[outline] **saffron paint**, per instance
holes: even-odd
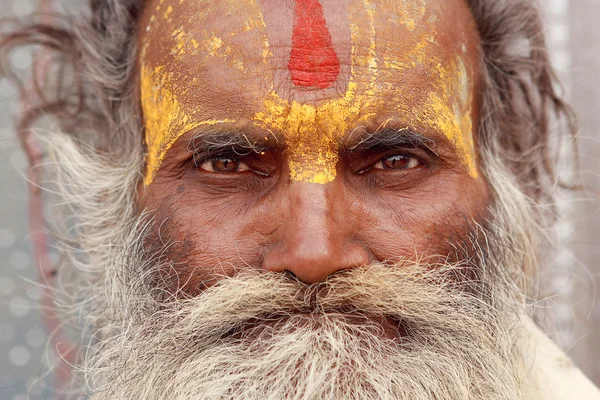
[[[339,84],[347,89],[344,93],[330,93],[317,102],[281,97],[275,88],[272,71],[280,66],[274,62],[258,0],[223,0],[213,14],[200,14],[215,21],[224,13],[229,16],[242,15],[246,23],[236,24],[238,30],[206,29],[199,32],[185,30],[186,21],[173,21],[167,26],[171,31],[172,49],[162,62],[146,63],[144,54],[149,42],[144,43],[142,54],[142,98],[148,150],[146,184],[151,183],[169,149],[182,134],[203,125],[234,123],[238,115],[205,113],[195,107],[195,98],[189,99],[189,93],[195,90],[196,65],[210,59],[217,65],[222,66],[233,79],[243,81],[248,69],[254,74],[264,74],[265,91],[261,107],[248,116],[255,126],[267,132],[277,132],[284,136],[291,180],[324,184],[336,180],[339,148],[345,137],[355,129],[374,122],[380,114],[398,127],[410,126],[417,130],[432,129],[444,135],[454,145],[473,179],[478,177],[473,137],[473,72],[467,62],[467,42],[458,43],[454,57],[441,56],[436,10],[427,10],[426,0],[399,0],[384,7],[376,7],[377,0],[349,0],[348,12],[351,43],[348,81]],[[332,43],[332,38],[319,0],[296,0],[290,57],[288,67],[291,81],[298,89],[317,90],[328,88],[340,80],[340,61]],[[418,73],[422,80],[420,90],[409,90],[399,79],[406,75]],[[377,31],[382,37],[398,37],[406,40],[377,42]],[[262,63],[246,64],[246,59],[254,60],[262,55]],[[184,77],[176,75],[176,67],[188,72]],[[251,43],[251,52],[239,44]],[[162,20],[159,13],[150,23]]]
[[[329,87],[336,81],[340,71],[340,63],[332,42],[331,35],[327,27],[322,6],[318,0],[296,0],[293,32],[292,37],[292,47],[288,66],[294,86],[315,87],[321,89]]]

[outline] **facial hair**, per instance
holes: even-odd
[[[339,272],[322,283],[307,285],[287,274],[264,272],[249,268],[229,277],[224,277],[194,298],[163,298],[148,290],[128,291],[121,304],[127,307],[124,319],[108,322],[86,366],[85,378],[100,399],[379,399],[520,399],[523,375],[506,306],[499,306],[497,285],[471,272],[475,266],[465,262],[431,265],[405,261],[397,264],[380,264]],[[138,265],[152,262],[139,255]]]

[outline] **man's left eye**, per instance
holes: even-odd
[[[372,167],[376,169],[393,170],[405,170],[414,168],[422,165],[422,162],[417,158],[409,155],[402,154],[398,155],[395,155],[383,158]]]
[[[206,171],[216,173],[230,173],[241,172],[250,170],[247,164],[238,159],[223,157],[215,158],[209,159],[200,164],[199,168]]]

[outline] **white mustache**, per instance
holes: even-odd
[[[232,277],[225,277],[196,297],[159,304],[156,309],[128,320],[111,339],[104,341],[98,357],[90,368],[104,382],[107,397],[114,391],[124,398],[242,398],[262,399],[271,398],[406,398],[422,400],[430,398],[433,392],[438,399],[514,399],[518,390],[518,359],[512,351],[512,336],[504,327],[503,313],[487,302],[470,287],[478,282],[460,281],[462,265],[429,266],[403,261],[397,264],[377,265],[349,270],[333,275],[322,283],[306,285],[284,274],[246,270]],[[390,341],[388,335],[381,335],[381,318],[399,323],[400,340]],[[244,331],[249,326],[248,336],[236,334]],[[474,382],[482,386],[474,389]]]
[[[308,285],[280,273],[261,272],[254,270],[243,271],[233,277],[224,278],[215,285],[207,289],[195,298],[174,301],[158,311],[153,317],[153,321],[163,321],[165,329],[175,323],[184,332],[196,331],[197,338],[207,339],[220,337],[249,323],[254,324],[300,314],[309,314],[313,316],[350,315],[389,319],[410,326],[428,327],[433,330],[445,329],[445,326],[431,326],[431,313],[443,314],[451,319],[453,315],[462,318],[476,308],[480,316],[489,306],[481,299],[463,289],[466,284],[451,279],[448,274],[460,267],[453,265],[432,267],[404,261],[402,264],[386,265],[377,265],[349,270],[333,275],[324,282]]]

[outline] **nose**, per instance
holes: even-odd
[[[367,265],[371,258],[366,248],[356,239],[357,223],[357,216],[348,205],[348,200],[334,182],[325,185],[301,182],[295,182],[290,186],[286,204],[282,208],[282,225],[273,244],[265,254],[263,267],[267,270],[278,272],[289,271],[305,283],[316,283],[341,270]]]

